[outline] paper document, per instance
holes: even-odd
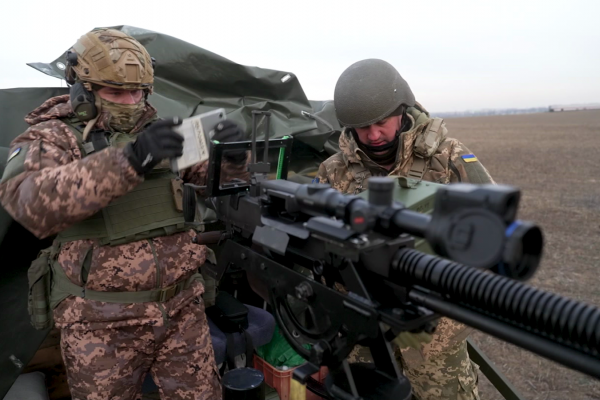
[[[225,119],[225,110],[221,108],[199,115],[187,118],[182,121],[182,124],[173,129],[184,137],[183,148],[183,153],[181,157],[171,160],[172,171],[177,172],[208,160],[209,156],[210,141],[214,133],[214,129],[219,122]]]

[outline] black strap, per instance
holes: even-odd
[[[234,333],[224,333],[226,336],[226,360],[229,370],[235,369],[235,351]],[[245,345],[246,366],[251,368],[254,352],[254,347],[253,343],[252,338],[248,331],[242,328],[241,327],[240,332],[244,337],[246,346]]]
[[[250,335],[248,331],[244,329],[243,332],[245,337],[246,343],[246,367],[252,367],[253,358],[254,352],[254,346],[251,335]]]
[[[224,333],[226,337],[226,361],[229,368],[229,370],[231,370],[235,369],[235,361],[234,363],[235,354],[234,350],[235,344],[233,336],[233,333]]]

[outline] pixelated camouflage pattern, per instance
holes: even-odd
[[[66,275],[74,284],[81,285],[86,284],[86,289],[106,292],[137,291],[150,290],[159,286],[170,286],[195,272],[198,266],[204,263],[206,255],[206,250],[204,246],[197,245],[192,242],[194,235],[193,231],[187,231],[168,236],[138,241],[115,246],[100,246],[96,240],[78,240],[63,244],[57,260],[65,271]],[[81,268],[88,253],[91,252],[87,282],[83,281]]]
[[[182,311],[170,321],[170,325],[161,327],[145,326],[135,326],[116,329],[84,330],[62,329],[61,334],[61,347],[63,358],[67,367],[67,376],[72,398],[76,400],[93,400],[97,399],[130,400],[141,398],[142,384],[147,373],[151,373],[163,399],[182,400],[221,400],[221,381],[215,362],[213,349],[203,304],[201,298],[196,302],[188,303]]]
[[[34,122],[24,133],[15,138],[11,144],[11,151],[26,143],[29,145],[24,164],[25,172],[7,181],[0,184],[0,202],[11,216],[38,237],[43,238],[56,234],[74,223],[89,217],[107,205],[114,199],[123,195],[130,191],[142,181],[121,151],[113,148],[107,148],[83,159],[75,137],[67,125],[56,118],[71,116],[63,104],[56,105],[64,113],[60,115],[53,105],[56,101],[67,102],[69,97],[65,95],[48,101],[28,115],[25,120],[29,123]],[[49,111],[46,119],[43,114],[45,110]]]
[[[24,172],[0,184],[0,202],[14,219],[40,238],[51,236],[99,211],[116,198],[128,193],[143,180],[132,168],[120,149],[110,147],[83,158],[74,135],[66,124],[58,119],[73,116],[67,96],[59,96],[49,100],[26,117],[26,121],[34,124],[11,143],[11,151],[25,143],[29,143]],[[191,231],[115,246],[101,246],[95,240],[79,240],[64,244],[58,255],[58,262],[72,282],[78,285],[84,284],[91,290],[119,292],[165,288],[192,275],[205,261],[206,247],[191,242],[195,232]],[[60,328],[90,330],[142,325],[162,326],[185,305],[204,292],[201,282],[196,282],[165,303],[120,304],[99,302],[71,296],[58,305],[54,311],[55,324]],[[206,184],[207,164],[190,167],[182,173],[185,180],[201,186]],[[245,165],[223,163],[223,181],[234,178],[249,179]],[[149,105],[138,125],[141,126],[155,117],[156,110]],[[89,274],[85,283],[81,272],[87,256],[90,252]]]
[[[66,94],[50,98],[37,108],[26,115],[24,119],[27,124],[33,125],[56,118],[61,118],[74,115],[70,101],[70,95]]]
[[[368,188],[367,182],[355,176],[351,167],[354,163],[355,168],[366,169],[367,176],[385,176],[390,175],[407,176],[415,158],[413,149],[416,138],[427,130],[429,122],[416,124],[413,115],[406,114],[413,124],[411,129],[401,134],[401,141],[396,162],[392,168],[388,170],[372,161],[359,147],[348,129],[344,129],[339,139],[340,151],[323,162],[320,166],[316,177],[320,183],[328,183],[343,193],[356,194]],[[427,166],[422,178],[422,180],[445,184],[459,182],[468,183],[495,183],[480,161],[465,164],[459,156],[472,154],[466,146],[456,139],[446,137],[440,144],[434,154],[427,161]],[[446,130],[445,124],[442,124],[442,129]],[[472,171],[476,171],[475,175]]]
[[[465,325],[447,318],[440,318],[437,329],[429,343],[423,342],[419,350],[410,347],[399,349],[395,346],[396,359],[413,385],[413,398],[420,400],[438,399],[451,400],[478,400],[477,379],[478,366],[470,360],[466,347],[466,339],[473,329]],[[402,134],[396,164],[388,170],[376,164],[361,150],[348,130],[343,130],[339,140],[340,152],[332,156],[321,164],[317,176],[319,183],[327,183],[342,193],[356,194],[368,188],[368,176],[407,175],[413,162],[413,149],[416,138],[427,130],[429,121],[415,125],[415,120],[423,120],[413,113],[406,115],[413,124],[412,128]],[[427,167],[422,180],[445,184],[460,182],[495,183],[486,169],[477,160],[476,177],[468,174],[475,169],[460,160],[461,155],[472,154],[465,145],[455,139],[445,137],[427,163]],[[348,357],[349,362],[373,362],[369,349],[361,346],[356,346]],[[354,170],[367,170],[365,181],[355,176],[349,164],[359,164]],[[446,125],[442,123],[443,135],[447,134]],[[451,160],[458,173],[450,167]],[[335,285],[338,290],[342,290],[339,285]]]
[[[424,344],[420,352],[412,348],[402,349],[401,357],[405,374],[412,384],[414,397],[421,400],[445,399],[452,400],[479,400],[479,394],[477,386],[479,366],[470,360],[467,349],[466,337],[470,331],[463,330],[459,335],[449,338],[462,325],[443,317],[440,321],[440,325],[447,325],[447,335],[443,332],[434,335],[433,340],[428,344]],[[460,340],[461,336],[466,339]],[[397,352],[396,357],[400,356]]]
[[[466,341],[455,341],[452,345],[445,347],[443,351],[430,354],[426,359],[411,363],[407,358],[406,354],[394,346],[394,354],[399,366],[403,368],[404,373],[411,383],[413,393],[412,400],[479,400],[478,381],[479,366],[470,360],[467,349]],[[349,363],[373,363],[373,358],[368,347],[356,345],[348,357]]]
[[[393,345],[396,360],[411,383],[413,393],[412,400],[480,400],[477,386],[479,366],[470,360],[467,350],[466,338],[471,331],[464,329],[464,325],[442,317],[438,326],[438,333],[434,334],[430,343],[423,343],[421,349],[408,348],[400,349]],[[372,363],[373,359],[369,348],[357,344],[347,358],[350,363]],[[456,329],[461,332],[456,334]]]

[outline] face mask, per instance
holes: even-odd
[[[109,126],[113,131],[128,133],[133,129],[143,114],[146,106],[144,99],[136,104],[122,104],[111,102],[101,98],[101,103],[102,111],[108,113],[110,117],[109,120]]]

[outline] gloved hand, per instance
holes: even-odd
[[[217,124],[215,128],[215,133],[212,138],[212,139],[223,143],[240,141],[244,141],[244,135],[240,128],[232,121],[226,120]],[[238,150],[234,151],[226,152],[222,155],[226,160],[236,164],[243,164],[247,158],[246,150]]]
[[[139,175],[143,175],[149,172],[161,161],[166,158],[174,158],[183,155],[183,136],[173,130],[172,128],[181,124],[181,118],[174,117],[155,122],[138,135],[135,141],[127,144],[124,149],[125,154],[131,164]]]

